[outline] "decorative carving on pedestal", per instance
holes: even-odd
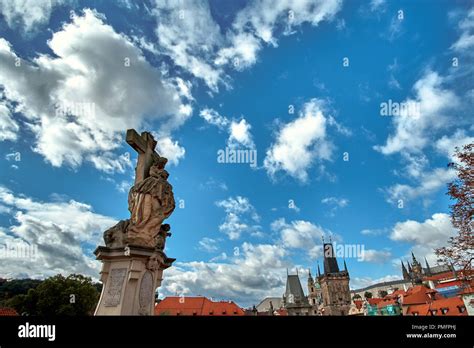
[[[106,296],[103,304],[107,307],[114,307],[119,305],[121,297],[122,289],[125,278],[127,272],[127,268],[122,268],[118,269],[113,269],[110,274],[108,287],[106,292]]]
[[[95,315],[153,315],[155,289],[161,285],[162,271],[171,266],[174,259],[168,258],[164,252],[166,238],[171,236],[170,225],[162,222],[171,215],[175,208],[175,203],[172,186],[168,181],[169,174],[165,169],[167,159],[159,155],[155,150],[157,143],[149,132],[144,132],[140,135],[134,130],[130,128],[127,132],[126,142],[138,152],[138,158],[135,170],[135,181],[129,192],[128,199],[129,219],[122,220],[104,232],[105,247],[99,246],[95,252],[97,258],[103,262],[102,274],[101,278],[104,283],[102,294]]]
[[[139,314],[142,315],[147,315],[149,311],[149,307],[152,305],[152,301],[154,293],[153,282],[153,276],[150,271],[146,271],[143,276],[142,279],[139,292],[139,307],[140,305]]]

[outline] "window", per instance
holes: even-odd
[[[311,288],[311,292],[314,292],[314,288],[312,286]]]
[[[447,313],[449,309],[447,308],[442,308],[441,310],[442,314],[446,314]]]
[[[437,314],[437,310],[435,309],[436,310],[432,310],[431,313],[432,315],[436,315]]]
[[[458,306],[458,309],[460,313],[463,313],[464,312],[466,308],[463,306]]]
[[[314,305],[315,303],[316,305],[316,299],[313,298],[312,300]]]
[[[413,312],[413,314],[412,312],[413,316],[417,316],[420,314],[417,312]]]

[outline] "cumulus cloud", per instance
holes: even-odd
[[[332,19],[341,7],[342,0],[301,0],[255,1],[248,4],[237,13],[230,29],[224,32],[214,20],[208,3],[203,1],[187,1],[185,7],[179,2],[168,0],[156,0],[152,12],[156,18],[157,24],[155,32],[158,43],[158,48],[152,48],[155,52],[169,56],[176,66],[180,67],[196,77],[204,81],[213,92],[217,92],[220,84],[230,89],[229,77],[224,68],[229,66],[239,71],[254,65],[258,59],[258,54],[264,44],[277,46],[277,36],[281,34],[288,35],[294,33],[296,28],[305,23],[316,26],[322,21]]]
[[[232,120],[225,116],[220,115],[216,110],[209,108],[205,108],[200,111],[200,116],[208,123],[217,127],[222,130],[226,131],[229,135],[227,142],[227,145],[232,148],[235,148],[241,146],[253,149],[255,146],[251,132],[251,126],[243,117],[239,120]]]
[[[218,25],[213,19],[209,8],[209,4],[205,1],[187,1],[185,7],[178,1],[156,0],[155,5],[152,11],[155,15],[157,21],[157,25],[155,31],[159,46],[163,53],[171,57],[175,64],[189,72],[194,76],[204,80],[208,87],[214,91],[218,91],[218,83],[224,83],[222,76],[222,71],[218,68],[208,63],[214,55],[217,48],[221,46],[223,42],[223,38]]]
[[[78,167],[83,161],[96,159],[93,164],[102,163],[97,160],[97,155],[105,153],[107,158],[113,156],[110,152],[120,146],[122,134],[126,128],[139,128],[145,120],[158,119],[172,123],[181,124],[190,114],[189,106],[183,104],[181,91],[171,82],[164,79],[159,70],[151,66],[145,59],[141,51],[125,36],[116,32],[110,25],[105,24],[105,18],[93,10],[85,9],[83,15],[73,15],[71,23],[65,24],[61,30],[54,33],[48,44],[55,56],[40,55],[30,61],[21,60],[21,66],[15,66],[18,57],[8,41],[0,38],[0,81],[4,88],[5,98],[18,104],[14,111],[22,113],[28,128],[34,132],[36,139],[33,149],[54,166],[68,165]],[[99,165],[98,169],[111,167]]]
[[[329,117],[324,114],[323,102],[317,99],[313,99],[303,106],[298,118],[282,126],[276,135],[276,140],[267,151],[264,161],[264,166],[268,174],[273,177],[279,171],[283,171],[302,182],[306,182],[308,178],[308,169],[312,166],[314,162],[330,161],[335,147],[327,135],[328,121]]]
[[[430,138],[435,132],[448,126],[452,121],[447,112],[458,106],[459,100],[453,91],[442,87],[445,79],[437,73],[429,70],[424,76],[414,84],[415,99],[408,98],[404,103],[418,103],[420,110],[419,114],[412,114],[404,113],[393,118],[394,133],[389,136],[385,145],[373,147],[378,151],[386,155],[403,152],[414,153],[418,153],[426,146],[430,143]]]
[[[280,296],[284,293],[285,275],[284,269],[290,265],[286,259],[287,254],[286,250],[275,245],[243,243],[230,261],[225,263],[208,262],[208,263],[195,261],[183,263],[178,262],[166,271],[160,292],[160,296],[177,295],[193,296],[202,295],[216,299],[232,299],[242,306],[250,306],[256,304],[268,296]]]
[[[461,34],[459,38],[451,47],[454,51],[470,54],[468,53],[472,53],[472,49],[474,46],[474,6],[468,12],[465,18],[459,22],[459,27]]]
[[[116,220],[110,217],[95,213],[90,205],[73,200],[65,201],[54,200],[47,202],[37,201],[23,195],[17,194],[0,185],[0,204],[8,208],[7,213],[14,218],[15,223],[8,228],[0,227],[0,244],[13,248],[20,246],[32,246],[37,249],[32,258],[25,257],[21,258],[2,257],[0,264],[0,273],[7,277],[20,277],[25,276],[39,278],[51,276],[57,273],[67,274],[72,273],[81,273],[96,278],[100,269],[100,265],[92,255],[91,249],[101,242],[102,232],[107,228],[115,224]]]
[[[392,255],[390,251],[386,250],[364,249],[364,250],[361,257],[361,261],[364,262],[380,263],[384,263],[390,259]]]
[[[47,23],[49,20],[54,6],[60,5],[65,1],[61,0],[46,0],[42,1],[32,0],[0,0],[0,12],[3,16],[7,24],[12,28],[20,27],[23,31],[28,32],[34,30],[39,25]]]
[[[10,110],[5,101],[0,101],[0,141],[7,141],[5,140],[13,141],[17,141],[18,133],[20,128],[18,122],[14,120],[13,116]]]
[[[422,173],[418,176],[417,184],[413,185],[403,184],[395,184],[384,190],[386,194],[388,203],[397,204],[399,200],[406,202],[420,198],[424,199],[444,187],[456,177],[455,171],[450,168],[436,168],[436,169]]]
[[[449,214],[440,213],[432,214],[432,217],[422,222],[412,220],[408,220],[403,222],[398,222],[393,228],[390,235],[391,239],[398,242],[403,242],[411,244],[411,249],[420,257],[427,257],[428,261],[432,262],[436,262],[436,257],[434,254],[434,249],[446,245],[447,240],[456,234],[456,231],[451,222]]]
[[[454,156],[455,148],[457,147],[461,150],[463,146],[474,142],[474,137],[466,134],[465,130],[459,129],[455,131],[455,133],[450,136],[446,135],[437,140],[435,144],[435,147],[437,151],[445,156],[451,161],[457,161],[458,159]]]
[[[170,164],[177,165],[181,159],[185,158],[185,151],[184,147],[180,146],[177,141],[173,141],[170,136],[162,136],[157,138],[157,146],[156,148],[162,156],[167,158]]]
[[[250,202],[248,198],[240,196],[230,197],[224,200],[215,202],[217,206],[224,209],[226,216],[224,222],[219,226],[219,230],[227,235],[230,240],[238,240],[243,233],[248,233],[255,236],[261,236],[260,227],[258,224],[260,218],[252,204]]]
[[[279,244],[288,249],[298,249],[305,250],[310,258],[315,259],[321,257],[323,253],[321,240],[323,237],[334,236],[331,231],[325,229],[318,225],[316,225],[311,222],[303,220],[295,220],[288,223],[283,217],[272,222],[271,229],[279,234]]]

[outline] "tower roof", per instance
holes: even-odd
[[[324,272],[325,274],[330,273],[338,273],[339,269],[337,261],[335,255],[332,243],[324,243],[323,245],[324,259]]]
[[[288,275],[287,278],[285,297],[288,299],[290,295],[292,295],[294,299],[299,299],[301,300],[305,298],[305,296],[301,285],[300,280],[298,275]]]

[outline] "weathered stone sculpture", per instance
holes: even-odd
[[[163,270],[171,266],[174,259],[167,258],[163,251],[167,237],[171,236],[170,225],[162,222],[171,215],[175,208],[175,203],[172,187],[168,181],[169,174],[164,168],[168,160],[155,152],[156,142],[151,134],[147,132],[138,135],[135,130],[128,130],[126,140],[138,153],[135,182],[129,192],[128,201],[128,208],[131,215],[129,219],[122,220],[104,232],[105,247],[100,246],[95,250],[96,257],[104,263],[101,273],[101,279],[104,284],[100,300],[95,315],[153,315],[155,290],[161,283]]]

